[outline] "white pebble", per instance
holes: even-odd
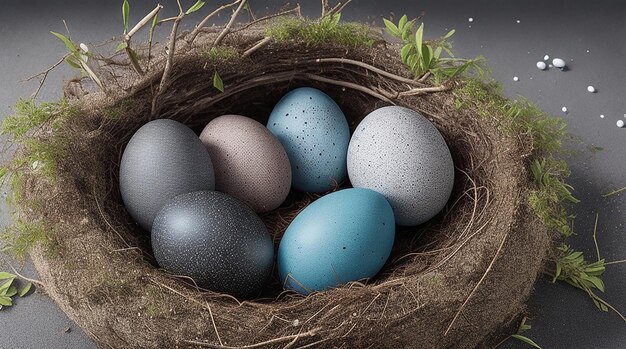
[[[616,124],[617,126],[621,128],[625,126],[624,120],[618,120]]]
[[[86,53],[89,52],[89,49],[87,45],[83,43],[80,43],[79,47],[80,47],[82,51]]]
[[[568,111],[567,107],[562,107],[562,109],[561,109],[563,113],[567,113]]]
[[[561,69],[565,67],[565,61],[563,59],[559,58],[556,58],[552,60],[552,64],[556,67]]]
[[[469,18],[468,19],[468,20],[470,23],[474,21],[475,20],[471,17]]]
[[[587,91],[591,93],[595,93],[596,91],[596,89],[592,86],[588,86],[587,89]]]
[[[587,53],[591,52],[589,51],[591,50],[586,50]]]
[[[518,19],[517,21],[516,19],[516,23],[518,23],[518,24],[522,22]]]
[[[544,61],[548,61],[550,59],[549,55],[545,55],[544,57]]]
[[[538,61],[536,64],[537,68],[541,70],[545,70],[547,67],[546,63],[542,61]]]
[[[516,76],[512,79],[517,82],[518,80],[519,82],[519,77]]]
[[[605,118],[605,115],[603,114],[599,116],[601,117],[599,118]]]

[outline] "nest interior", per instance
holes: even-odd
[[[243,300],[199,289],[184,277],[172,275],[156,267],[149,246],[149,236],[137,228],[124,209],[118,189],[119,162],[126,143],[139,127],[151,119],[152,100],[159,84],[164,62],[155,62],[152,73],[113,97],[99,93],[79,94],[74,87],[65,92],[81,110],[77,116],[57,130],[48,125],[36,133],[43,142],[57,134],[69,140],[66,155],[58,159],[58,177],[53,182],[36,175],[28,176],[23,189],[25,200],[36,200],[47,203],[35,210],[21,212],[29,220],[43,220],[54,230],[55,255],[39,246],[31,254],[49,295],[92,337],[103,347],[231,347],[256,345],[260,347],[348,347],[396,348],[420,346],[426,348],[483,347],[503,338],[500,329],[513,323],[523,310],[550,243],[547,230],[526,204],[531,184],[527,168],[530,136],[503,132],[498,119],[478,115],[472,108],[458,108],[453,86],[447,91],[394,98],[388,96],[411,87],[405,82],[375,72],[354,62],[366,63],[405,78],[410,78],[392,46],[376,45],[372,48],[349,48],[331,43],[308,46],[296,41],[271,43],[248,57],[237,56],[219,60],[202,54],[203,45],[213,38],[209,32],[191,48],[177,54],[170,81],[155,102],[156,117],[176,119],[198,131],[212,119],[226,113],[237,113],[265,122],[273,106],[288,90],[301,86],[317,87],[331,96],[342,108],[352,130],[369,111],[392,103],[412,108],[429,118],[441,132],[450,147],[457,168],[454,192],[444,211],[426,225],[398,230],[394,251],[383,271],[368,283],[354,282],[339,288],[305,297],[282,291],[275,279],[261,299]],[[290,220],[316,196],[292,192],[284,206],[262,217],[277,242]],[[223,44],[241,53],[263,36],[250,29],[229,37]],[[218,69],[227,89],[222,94],[212,86],[214,70]],[[106,82],[115,83],[122,75],[119,70],[107,73]]]

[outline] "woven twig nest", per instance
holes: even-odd
[[[331,42],[311,46],[299,41],[270,42],[247,56],[229,55],[225,58],[206,56],[206,48],[215,34],[207,33],[198,38],[191,48],[180,45],[169,82],[155,102],[156,117],[176,119],[198,131],[213,118],[229,112],[253,117],[264,123],[277,100],[294,87],[309,86],[323,90],[339,104],[353,129],[368,112],[391,103],[411,108],[430,118],[448,142],[457,169],[454,190],[446,209],[425,226],[399,229],[393,253],[380,275],[366,283],[355,282],[332,290],[304,296],[282,291],[276,279],[260,299],[245,300],[196,288],[190,280],[159,270],[151,255],[149,237],[132,222],[121,201],[117,179],[121,154],[131,135],[151,118],[152,99],[158,88],[164,62],[156,61],[145,78],[131,83],[119,82],[125,89],[107,94],[98,92],[85,94],[72,83],[65,92],[79,112],[68,122],[52,127],[53,119],[33,136],[46,143],[65,138],[68,149],[57,160],[57,180],[50,180],[36,174],[26,175],[22,203],[38,200],[44,203],[32,210],[22,209],[21,216],[31,221],[44,220],[53,233],[55,254],[39,246],[31,255],[51,298],[102,347],[232,347],[469,348],[486,346],[501,338],[499,330],[518,319],[540,270],[550,240],[546,229],[527,205],[531,182],[527,166],[532,158],[531,134],[510,133],[499,116],[482,116],[472,104],[454,103],[463,98],[454,92],[465,81],[448,81],[445,91],[398,96],[397,92],[429,86],[429,81],[408,83],[411,74],[401,64],[397,48],[382,43],[370,48],[350,48]],[[289,221],[315,196],[292,192],[284,205],[262,217],[278,242]],[[227,37],[223,44],[240,54],[264,37],[252,28]],[[126,68],[117,67],[103,74],[105,82],[113,84]],[[217,68],[227,89],[222,93],[213,87],[213,76]]]

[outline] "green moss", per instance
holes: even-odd
[[[145,300],[146,298],[145,313],[150,317],[156,317],[163,314],[164,312],[160,306],[164,301],[162,292],[157,288],[149,285],[146,289]]]
[[[298,18],[284,18],[276,21],[269,25],[265,31],[266,36],[271,37],[280,42],[294,40],[301,41],[309,45],[333,43],[350,47],[372,46],[374,42],[370,28],[364,24],[354,23],[338,23],[338,18],[326,20],[321,22]]]
[[[62,99],[57,102],[45,102],[38,104],[32,99],[20,99],[12,108],[14,113],[5,119],[0,127],[0,133],[11,136],[15,139],[21,137],[31,130],[42,125],[46,122],[52,120],[54,126],[60,127],[60,123],[73,117],[78,114],[78,108],[70,104],[66,99]]]
[[[480,116],[494,118],[498,121],[503,131],[512,135],[521,134],[529,134],[532,138],[532,161],[529,166],[537,188],[529,194],[529,204],[537,215],[541,218],[548,228],[555,230],[566,236],[572,235],[571,222],[573,216],[567,214],[565,206],[567,202],[575,203],[579,201],[570,193],[573,188],[565,183],[565,179],[570,175],[566,162],[559,158],[559,154],[563,154],[563,141],[569,138],[566,128],[566,124],[562,119],[552,117],[542,111],[530,101],[521,97],[516,100],[511,100],[503,96],[501,86],[494,81],[482,81],[478,79],[468,79],[462,86],[454,91],[456,108],[470,108],[476,111]]]
[[[213,47],[209,50],[206,48],[201,48],[199,51],[200,56],[208,62],[214,64],[218,62],[222,62],[239,57],[239,52],[235,49],[231,47],[225,46],[216,46],[218,47]]]
[[[36,246],[42,245],[50,255],[56,255],[58,250],[53,238],[53,231],[47,228],[46,224],[41,221],[35,222],[26,222],[19,218],[14,218],[12,225],[6,227],[0,237],[3,242],[2,251],[9,253],[18,259],[24,259],[29,252]]]

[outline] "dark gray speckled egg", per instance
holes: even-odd
[[[176,121],[168,119],[159,119],[146,123],[133,135],[125,149],[120,164],[119,184],[123,201],[131,217],[146,231],[150,231],[156,215],[166,202],[178,195],[195,191],[215,189],[215,180],[213,166],[207,150],[194,132],[186,126]]]
[[[274,250],[272,240],[262,220],[244,203],[224,193],[211,191],[198,191],[177,196],[166,204],[156,217],[152,231],[152,246],[155,258],[160,266],[172,273],[191,277],[199,286],[217,292],[230,294],[237,297],[249,297],[258,295],[268,280],[272,270]]]

